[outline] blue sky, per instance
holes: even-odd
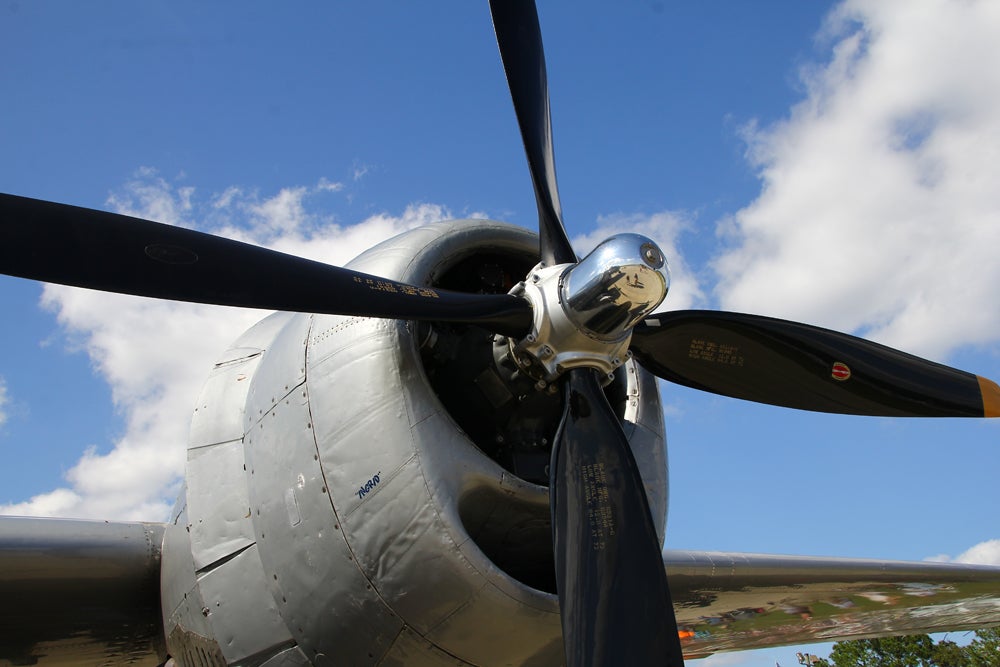
[[[560,193],[570,234],[584,246],[619,230],[638,229],[658,239],[670,256],[675,278],[667,308],[709,307],[776,315],[855,333],[1000,380],[1000,219],[1000,38],[1000,14],[993,2],[670,3],[631,0],[622,3],[550,2],[539,8],[549,72]],[[486,216],[535,227],[535,205],[485,2],[453,1],[432,3],[126,3],[5,3],[0,24],[0,191],[119,211],[225,233],[339,263],[389,234],[441,217]],[[816,415],[744,403],[664,385],[672,485],[668,547],[909,559],[961,555],[979,544],[979,558],[1000,560],[1000,486],[1000,424],[957,420],[894,420]],[[5,322],[0,329],[0,511],[162,520],[182,470],[187,415],[212,359],[259,314],[103,296],[0,277]],[[794,664],[794,648],[705,660],[704,665]]]

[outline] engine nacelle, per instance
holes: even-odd
[[[563,651],[553,568],[546,468],[553,430],[561,413],[561,392],[539,387],[502,362],[507,342],[475,328],[354,317],[276,313],[249,330],[216,364],[200,397],[192,420],[186,487],[165,538],[162,605],[169,650],[178,664],[333,665],[560,665]],[[411,231],[372,248],[350,264],[350,268],[416,285],[471,291],[508,291],[536,263],[537,236],[508,224],[457,220]],[[661,410],[654,378],[629,360],[606,390],[621,419],[643,477],[657,529],[662,539],[667,499],[666,453]],[[413,298],[435,298],[432,289]]]

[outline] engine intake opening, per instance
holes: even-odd
[[[517,581],[541,591],[556,594],[555,567],[552,545],[550,512],[547,502],[529,502],[499,488],[485,486],[472,489],[459,500],[459,514],[464,527],[476,544],[495,565]]]

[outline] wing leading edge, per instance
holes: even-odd
[[[715,652],[891,635],[975,629],[1000,625],[1000,567],[980,565],[668,550],[663,554],[686,658],[703,657]]]
[[[887,635],[973,629],[1000,625],[1000,567],[976,565],[672,550],[663,553],[686,657],[701,657],[716,652]],[[0,664],[103,664],[111,658],[134,664],[157,665],[164,659],[158,589],[163,525],[0,517],[0,607]]]
[[[136,665],[158,665],[165,659],[160,616],[159,591],[160,555],[164,526],[159,524],[0,517],[0,638],[0,664],[101,665],[114,661]]]

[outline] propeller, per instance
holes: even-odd
[[[573,368],[564,381],[565,409],[552,446],[550,470],[550,496],[557,587],[567,663],[570,667],[631,664],[673,667],[684,665],[677,627],[661,554],[661,544],[655,532],[641,478],[624,433],[591,368]],[[490,4],[497,40],[525,149],[538,207],[541,263],[542,267],[571,263],[577,260],[563,225],[556,182],[546,70],[535,0],[491,0]]]
[[[774,405],[821,412],[862,415],[914,417],[1000,417],[1000,387],[988,379],[933,362],[869,341],[818,327],[766,317],[734,313],[691,310],[652,315],[634,329],[631,350],[641,364],[663,379],[709,392]]]
[[[532,319],[531,307],[525,300],[509,295],[477,295],[413,286],[196,231],[112,213],[3,194],[0,200],[0,271],[8,275],[111,292],[173,300],[273,310],[472,323],[506,335],[524,335]]]
[[[853,414],[908,416],[1000,416],[1000,389],[991,381],[861,339],[812,326],[761,317],[720,312],[686,311],[647,317],[632,327],[636,313],[650,313],[665,295],[666,285],[657,299],[650,298],[650,280],[664,263],[659,249],[648,239],[610,239],[577,264],[563,225],[555,175],[546,73],[537,13],[533,0],[490,0],[494,26],[532,178],[539,215],[541,265],[525,290],[536,309],[530,340],[511,348],[548,381],[563,375],[565,408],[551,451],[550,492],[556,572],[567,665],[684,665],[669,587],[641,479],[627,441],[592,369],[613,370],[626,341],[638,360],[659,377],[717,394],[802,409]],[[624,252],[631,242],[637,252]]]
[[[534,0],[491,0],[490,5],[496,36],[525,150],[538,209],[541,263],[546,266],[576,262],[577,258],[570,243],[563,224],[556,180],[547,78],[539,23]]]
[[[594,370],[580,368],[569,371],[564,388],[564,412],[552,453],[550,499],[554,536],[554,549],[567,665],[684,665],[674,615],[659,543],[638,469],[618,419],[608,403]]]

